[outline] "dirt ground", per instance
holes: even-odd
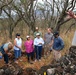
[[[51,52],[46,58],[42,57],[41,60],[42,61],[35,61],[37,62],[33,61],[32,60],[33,64],[28,63],[27,58],[27,56],[25,55],[21,55],[23,56],[19,59],[18,64],[22,69],[31,68],[35,69],[39,69],[43,66],[50,64],[51,64],[51,62],[53,59],[53,53]],[[3,58],[1,59],[0,60],[0,67],[4,66],[5,65],[4,62]],[[62,52],[62,57],[66,52],[64,49]],[[23,61],[20,61],[21,60]],[[13,61],[13,63],[14,63],[14,62]]]
[[[42,57],[41,60],[42,61],[35,61],[37,62],[33,61],[32,60],[33,64],[28,63],[27,58],[28,57],[24,55],[18,60],[18,64],[21,68],[25,69],[31,67],[29,68],[39,69],[43,66],[49,64],[52,60],[52,53],[48,56],[47,57],[47,58]],[[5,65],[4,62],[3,58],[1,59],[0,60],[0,67],[4,66]],[[21,62],[21,60],[22,60],[22,61]],[[13,63],[14,63],[14,62],[13,61]]]

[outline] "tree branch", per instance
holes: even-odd
[[[71,25],[70,26],[65,33],[66,35],[69,30],[70,29],[72,29],[70,28],[76,24],[74,23]]]

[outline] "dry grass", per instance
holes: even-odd
[[[27,63],[29,62],[25,61],[27,62],[23,62],[19,63],[22,64],[24,68],[30,67],[36,69],[40,69],[40,67],[44,65],[47,65],[52,61],[53,55],[51,52],[50,56],[48,56],[45,60],[43,57],[41,62],[37,61],[39,62],[34,62],[34,64],[32,65]],[[61,51],[62,55],[62,56],[66,53],[68,53],[69,49],[70,45],[71,46],[73,35],[74,37],[74,31],[70,31],[72,32],[68,32],[67,34],[63,33],[59,35],[63,38],[65,45],[64,49]],[[26,59],[27,59],[27,58],[26,57]]]
[[[68,34],[62,33],[61,36],[63,38],[65,45],[64,50],[63,48],[62,54],[63,56],[66,52],[67,54],[70,46],[71,48],[72,41],[74,34],[74,29],[73,31],[66,33]]]
[[[53,57],[51,52],[50,57],[49,55],[46,59],[42,58],[40,62],[39,61],[37,62],[32,62],[35,64],[32,64],[32,65],[27,62],[27,57],[26,56],[22,56],[21,59],[24,60],[20,62],[19,60],[19,65],[23,68],[25,69],[26,68],[30,67],[36,69],[40,69],[40,67],[44,65],[48,65],[52,60]],[[64,50],[63,48],[62,52],[62,56],[66,53],[68,53],[69,48],[71,45],[72,39],[74,35],[74,30],[72,30],[72,31],[67,33],[66,35],[64,30],[63,34],[62,31],[60,35],[63,39],[65,44]],[[0,45],[4,39],[5,40],[4,38],[0,38],[1,40]],[[24,37],[26,36],[22,37],[25,39],[23,40],[24,42],[26,38]],[[0,62],[4,62],[2,61],[0,60]],[[43,32],[44,32],[44,31],[43,30]]]

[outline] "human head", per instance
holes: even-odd
[[[35,28],[37,32],[39,29],[38,27]]]
[[[51,28],[48,28],[47,31],[49,33],[51,33]]]
[[[40,38],[40,33],[38,33],[36,34],[37,38]]]
[[[30,40],[30,36],[28,34],[26,37],[27,40]]]
[[[56,39],[59,35],[59,32],[57,31],[55,33],[54,31],[54,36]]]
[[[16,38],[20,39],[18,38],[20,38],[20,34],[18,32],[16,35]]]
[[[8,45],[8,49],[11,50],[13,48],[13,44],[10,42]]]

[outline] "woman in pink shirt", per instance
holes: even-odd
[[[25,51],[27,55],[28,61],[31,65],[33,63],[29,61],[31,60],[32,59],[33,59],[34,48],[33,47],[33,40],[30,39],[30,36],[26,36],[27,39],[24,44],[25,48]],[[31,59],[30,58],[31,56]]]

